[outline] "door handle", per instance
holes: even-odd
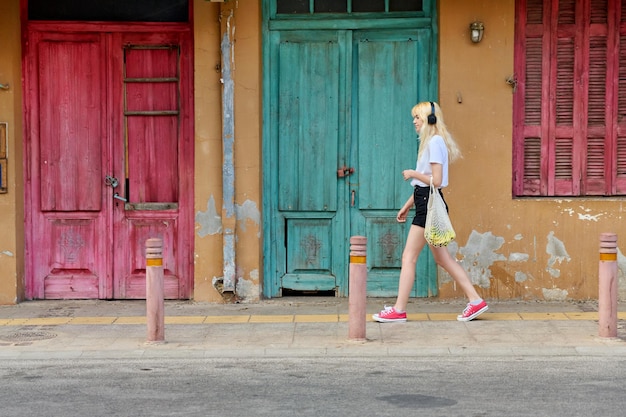
[[[113,198],[116,199],[120,200],[124,202],[125,202],[129,201],[125,198],[119,195],[120,194],[116,192],[115,194],[114,192]]]
[[[354,207],[355,205],[355,190],[352,190],[351,193],[351,207]]]
[[[337,176],[341,178],[348,176],[354,173],[354,171],[355,171],[353,167],[348,167],[344,165],[345,166],[343,166],[337,170]]]

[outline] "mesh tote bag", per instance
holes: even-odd
[[[431,245],[437,247],[446,246],[455,239],[456,235],[451,223],[445,204],[438,189],[433,185],[431,176],[430,183],[430,192],[427,209],[427,214],[424,233],[426,241]]]

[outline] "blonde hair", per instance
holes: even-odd
[[[422,102],[417,104],[412,108],[411,113],[413,117],[417,117],[424,122],[419,132],[420,143],[418,153],[418,160],[421,157],[423,150],[427,148],[431,138],[436,135],[440,135],[444,139],[448,152],[449,163],[462,157],[461,152],[456,142],[449,132],[445,124],[442,112],[440,107],[436,102],[432,102],[435,109],[436,124],[428,124],[428,118],[432,113],[432,109],[431,102]]]

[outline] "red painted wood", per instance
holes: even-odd
[[[130,45],[134,48],[119,49],[115,61],[125,66],[126,79],[144,79],[142,83],[129,82],[118,97],[119,103],[125,103],[128,112],[145,112],[166,111],[175,113],[170,115],[130,114],[124,117],[122,112],[114,112],[114,125],[120,130],[115,136],[114,148],[128,149],[126,154],[116,154],[113,161],[114,171],[123,177],[127,175],[129,189],[124,191],[129,197],[129,203],[176,203],[175,208],[154,210],[126,210],[123,204],[117,204],[113,211],[117,251],[132,255],[120,258],[114,265],[114,284],[119,298],[145,298],[145,241],[150,238],[163,239],[164,291],[166,299],[187,298],[191,296],[193,265],[193,145],[191,130],[192,88],[191,41],[189,33],[157,33],[153,34],[127,33],[119,36],[119,46]],[[123,83],[121,72],[116,82]]]
[[[128,150],[129,162],[128,166],[130,183],[130,202],[178,202],[178,116],[135,116],[128,118]]]
[[[620,167],[626,166],[626,139],[620,138],[620,98],[626,90],[620,81],[626,73],[626,56],[621,50],[626,26],[621,0],[590,0],[579,2],[571,0],[545,0],[541,2],[517,0],[516,8],[516,41],[515,66],[519,81],[520,95],[514,98],[514,194],[519,195],[568,196],[621,194],[626,192],[626,178],[620,178]],[[541,107],[541,122],[537,125],[535,112],[537,107]],[[536,176],[537,162],[541,163],[540,176]],[[536,104],[539,94],[541,98],[540,106]]]
[[[110,238],[107,234],[107,214],[103,207],[104,190],[101,186],[101,176],[107,160],[102,147],[102,140],[106,138],[106,130],[101,115],[106,113],[103,97],[104,75],[104,61],[99,48],[101,39],[99,34],[51,34],[31,33],[26,54],[26,87],[28,104],[25,119],[27,128],[26,143],[27,172],[26,211],[27,298],[96,298],[107,292],[106,277],[110,258],[106,248]]]
[[[68,39],[64,41],[43,41],[38,44],[39,72],[39,84],[43,87],[39,91],[40,115],[39,121],[41,130],[40,143],[40,189],[42,211],[101,211],[102,150],[100,141],[104,135],[100,116],[101,112],[103,77],[101,65],[92,65],[100,62],[100,38],[92,36],[83,39]]]
[[[136,26],[139,31],[131,33],[89,33],[93,25],[61,25],[29,24],[24,60],[25,75],[26,176],[26,298],[145,298],[145,240],[151,237],[163,238],[165,296],[171,300],[191,297],[193,274],[193,138],[192,44],[190,31],[178,29],[169,33],[145,33],[145,25],[123,25],[126,30]],[[174,45],[174,49],[132,49],[127,77],[160,78],[175,77],[174,82],[138,83],[124,89],[124,50],[127,45],[142,45],[152,47]],[[139,210],[113,199],[113,191],[125,196],[128,182],[130,203],[162,202],[175,203],[174,208]],[[176,111],[176,114],[160,116],[142,115],[124,117],[124,111],[160,111]],[[103,182],[105,174],[119,178],[120,185],[114,190]],[[78,33],[62,33],[36,30],[51,27],[67,32],[79,27]]]

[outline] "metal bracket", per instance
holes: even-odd
[[[8,161],[8,122],[0,122],[0,193],[8,193],[8,167],[7,169]]]
[[[517,81],[514,74],[505,79],[506,84],[512,87],[514,94],[516,91],[517,85]]]

